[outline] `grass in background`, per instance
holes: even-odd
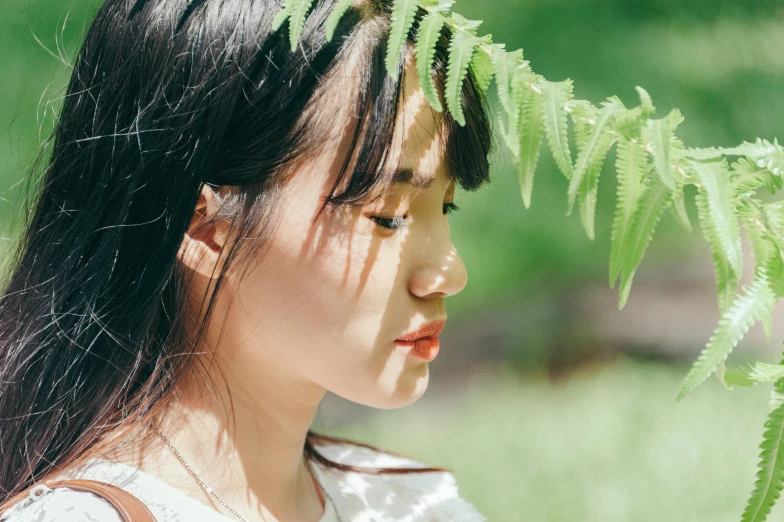
[[[585,369],[554,385],[542,377],[520,375],[505,369],[477,373],[462,397],[447,406],[430,396],[445,392],[432,386],[420,401],[403,409],[379,411],[357,424],[331,428],[327,418],[318,429],[389,448],[430,464],[453,468],[461,493],[493,522],[634,522],[738,522],[754,480],[758,448],[764,420],[768,388],[728,392],[712,379],[678,405],[673,398],[687,368],[622,359],[610,365]],[[778,505],[769,519],[777,520],[784,512]]]

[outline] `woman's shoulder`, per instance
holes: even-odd
[[[60,487],[51,489],[45,486],[37,486],[44,491],[38,496],[25,497],[12,505],[0,518],[4,522],[123,522],[121,516],[109,502],[91,492],[74,490],[67,487]]]
[[[488,520],[472,504],[460,495],[458,485],[453,474],[448,471],[390,473],[370,473],[359,471],[346,471],[322,464],[318,468],[336,487],[341,503],[352,506],[351,512],[361,512],[372,520],[380,519],[388,520],[481,522]],[[359,467],[379,468],[424,468],[431,467],[421,461],[392,452],[347,441],[314,441],[315,448],[325,457],[338,463]]]

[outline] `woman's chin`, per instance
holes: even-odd
[[[427,389],[429,381],[429,374],[426,364],[425,371],[420,375],[400,375],[400,377],[392,386],[383,388],[379,392],[376,399],[373,403],[367,405],[380,409],[395,409],[407,406],[419,400],[425,393]]]
[[[377,383],[372,390],[352,390],[347,393],[340,393],[330,390],[335,394],[346,400],[362,405],[378,409],[395,409],[405,407],[419,400],[426,392],[429,380],[429,373],[425,371],[420,375],[401,375],[393,382],[385,382]]]

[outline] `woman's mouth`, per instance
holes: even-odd
[[[434,360],[439,351],[440,345],[438,336],[445,326],[445,320],[440,320],[428,324],[416,331],[402,336],[394,341],[399,346],[409,348],[408,353],[415,355],[428,361]]]
[[[408,353],[417,356],[428,361],[434,360],[440,349],[440,344],[438,336],[430,336],[417,339],[413,341],[406,341],[396,340],[395,342],[398,346],[410,348]]]

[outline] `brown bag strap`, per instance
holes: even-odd
[[[75,490],[91,492],[107,500],[120,514],[124,522],[156,522],[155,518],[144,503],[132,494],[114,485],[96,480],[81,479],[60,480],[42,483],[49,488],[54,489],[58,487],[67,487]],[[29,489],[17,494],[0,506],[0,515],[6,510],[29,495]]]

